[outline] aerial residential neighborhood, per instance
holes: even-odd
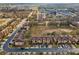
[[[56,4],[50,3],[0,3],[0,55],[79,55],[79,4],[77,3],[68,3],[70,4],[64,3],[54,3]]]

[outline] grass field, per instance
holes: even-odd
[[[47,36],[47,33],[57,32],[55,33],[60,34],[75,34],[75,32],[73,32],[77,30],[76,29],[72,29],[68,28],[64,27],[66,28],[58,28],[54,27],[56,28],[51,28],[48,26],[38,26],[40,25],[31,27],[30,31],[31,29],[31,36]]]
[[[42,34],[44,33],[43,32],[48,28],[44,26],[34,26],[32,27],[31,28],[31,35],[34,36],[46,36]]]
[[[79,48],[79,45],[77,44],[74,46],[77,48]]]

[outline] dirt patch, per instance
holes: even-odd
[[[48,33],[49,31],[49,33],[56,32],[71,32],[73,30],[69,29],[47,29],[49,30],[45,30],[44,33]]]

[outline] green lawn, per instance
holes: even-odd
[[[1,49],[1,45],[0,43],[0,47]]]
[[[79,45],[76,44],[75,47],[78,48],[79,48]]]

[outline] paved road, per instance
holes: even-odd
[[[45,51],[46,52],[50,52],[48,51],[53,52],[51,51],[58,52],[65,52],[70,51],[70,52],[74,51],[75,52],[79,52],[79,49],[75,48],[77,49],[67,48],[68,49],[64,48],[27,48],[23,49],[19,48],[10,48],[9,46],[9,42],[11,42],[13,38],[18,31],[18,29],[19,31],[21,27],[19,25],[15,31],[13,31],[13,32],[9,38],[8,39],[3,46],[3,50],[7,52],[23,52],[27,51],[34,52],[38,52],[36,51],[41,52],[39,51],[44,52]],[[30,12],[31,15],[30,16],[33,14],[31,13]],[[21,24],[23,24],[22,22]],[[29,16],[28,15],[28,17],[29,17]],[[24,21],[23,20],[23,22],[24,22]]]
[[[57,48],[27,48],[23,49],[19,48],[11,48],[7,45],[9,45],[9,42],[11,42],[13,38],[18,31],[18,29],[19,31],[21,27],[18,27],[11,35],[6,42],[3,47],[4,51],[11,52],[20,52],[31,51],[32,52],[37,51],[35,52],[39,51],[37,52],[43,51],[41,52],[48,51],[46,52],[51,51],[61,52],[71,50],[69,49]]]
[[[23,49],[17,48],[10,48],[8,47],[9,43],[13,38],[17,32],[17,31],[21,29],[19,28],[15,30],[6,42],[3,47],[4,51],[11,52],[20,52],[31,51],[32,52],[37,51],[35,52],[40,51],[38,52],[43,51],[41,52],[48,51],[54,51],[59,52],[62,51],[60,52],[66,51],[69,49],[64,49],[52,48],[26,48],[22,50]]]
[[[44,51],[47,52],[52,51],[57,52],[61,52],[72,51],[76,52],[74,51],[79,52],[79,49],[75,49],[69,48],[71,49],[59,48],[27,48],[23,49],[19,48],[12,48],[8,47],[9,43],[10,42],[11,42],[13,38],[18,31],[19,30],[21,29],[19,28],[17,28],[11,35],[6,42],[3,47],[4,51],[11,52],[23,52],[28,51],[35,52],[33,51],[38,52],[36,51],[41,52],[39,51],[44,52]]]

